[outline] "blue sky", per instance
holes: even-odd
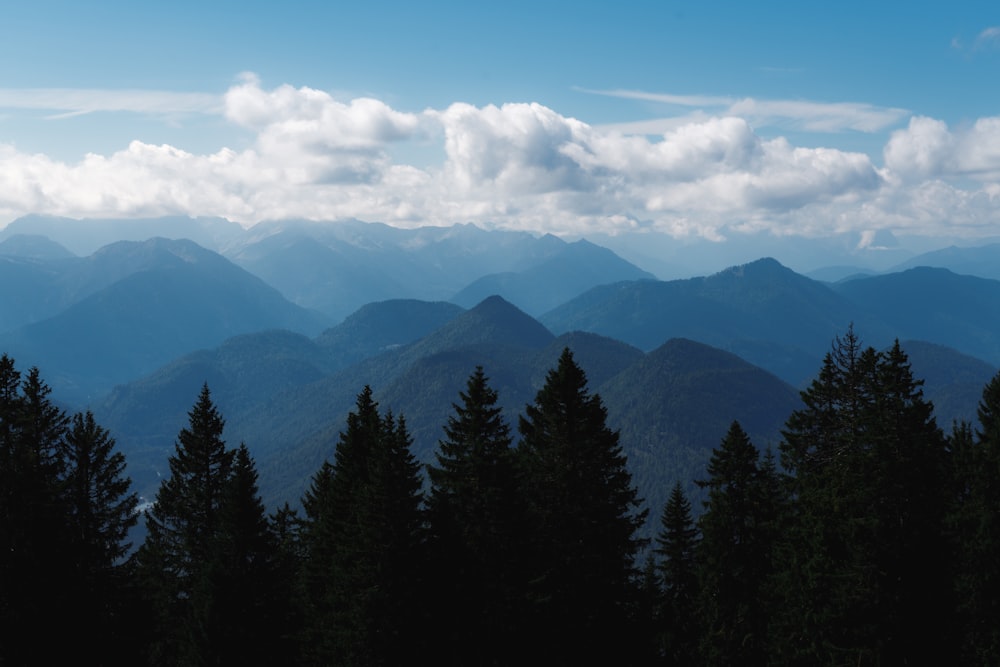
[[[31,212],[84,218],[180,214],[226,217],[247,224],[283,217],[371,219],[404,226],[465,222],[570,235],[654,230],[680,238],[732,239],[749,233],[814,237],[848,232],[873,240],[879,231],[969,239],[1000,236],[1000,5],[995,2],[860,3],[742,2],[525,3],[113,2],[59,2],[5,3],[0,31],[0,225]]]

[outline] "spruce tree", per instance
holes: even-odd
[[[303,659],[310,664],[374,665],[399,664],[415,653],[422,628],[420,586],[422,569],[423,523],[420,469],[410,450],[412,442],[403,418],[381,417],[369,386],[364,387],[337,445],[334,464],[326,464],[317,472],[303,502],[306,513],[303,536],[306,556],[303,575],[308,596]]]
[[[66,628],[72,621],[72,589],[75,571],[73,546],[68,528],[63,476],[64,466],[59,448],[69,420],[49,399],[50,389],[41,379],[38,369],[33,367],[23,378],[10,357],[3,355],[0,359],[0,634],[0,662],[11,665],[52,663],[62,660],[68,647],[60,643],[37,641],[38,629],[43,627]]]
[[[984,387],[977,411],[978,423],[974,433],[968,425],[957,429],[952,439],[957,483],[952,502],[958,555],[955,587],[958,603],[957,625],[961,630],[961,657],[964,665],[991,665],[1000,662],[1000,576],[1000,373]]]
[[[453,404],[454,414],[448,418],[436,457],[437,465],[428,467],[431,485],[428,503],[433,568],[435,573],[432,600],[435,624],[447,636],[442,642],[442,651],[452,663],[466,665],[509,664],[514,658],[509,637],[517,633],[518,607],[522,595],[518,545],[522,514],[517,490],[510,430],[497,405],[498,395],[489,385],[483,369],[480,365],[468,379],[465,391],[460,392],[461,404]]]
[[[217,538],[233,465],[234,452],[227,449],[223,438],[224,420],[213,403],[206,383],[189,413],[189,425],[179,432],[174,453],[169,458],[169,477],[162,482],[152,507],[146,514],[147,537],[137,554],[144,591],[154,610],[154,628],[150,659],[153,664],[199,663],[210,653],[204,620],[212,604],[209,568],[213,567]]]
[[[298,642],[304,622],[305,605],[300,576],[305,558],[302,534],[302,520],[297,510],[286,502],[269,516],[268,523],[275,551],[274,566],[275,587],[273,599],[269,605],[270,616],[274,624],[278,650],[283,659],[276,660],[274,664],[301,665]]]
[[[381,417],[370,387],[366,386],[357,397],[355,409],[348,415],[346,431],[341,432],[332,464],[325,462],[317,472],[302,502],[306,512],[305,539],[307,558],[304,571],[306,591],[310,599],[306,614],[306,626],[302,644],[308,664],[360,664],[369,661],[375,663],[375,611],[371,596],[378,582],[378,565],[367,557],[373,541],[369,528],[370,509],[367,505],[373,460],[383,434]]]
[[[300,555],[296,589],[300,596],[300,607],[303,624],[296,636],[303,665],[319,665],[328,664],[335,654],[334,632],[335,616],[333,583],[334,579],[333,565],[336,546],[336,527],[333,491],[334,464],[325,460],[313,476],[302,498],[304,517],[299,528],[300,541],[299,545]]]
[[[202,655],[212,664],[244,665],[256,662],[279,665],[288,646],[281,640],[283,619],[277,615],[279,595],[275,544],[259,492],[255,464],[246,446],[242,443],[236,450],[219,509],[219,520],[210,558],[203,569],[199,589],[200,606],[194,610],[197,626],[201,628]]]
[[[819,376],[802,395],[805,407],[788,418],[782,445],[782,459],[793,480],[795,499],[793,522],[786,534],[780,589],[786,594],[781,628],[783,660],[873,663],[945,659],[951,652],[946,611],[952,607],[945,585],[949,558],[942,539],[949,463],[945,439],[898,343],[885,353],[862,347],[852,329],[843,339],[837,338]]]
[[[131,489],[131,481],[125,474],[125,456],[115,449],[116,443],[107,430],[96,423],[91,411],[74,415],[62,446],[67,467],[66,492],[69,503],[71,525],[77,541],[86,549],[78,552],[79,564],[88,578],[102,579],[116,569],[132,546],[128,539],[129,530],[137,523],[136,509],[139,497]]]
[[[719,447],[714,450],[707,467],[708,479],[698,483],[709,491],[705,509],[699,521],[702,538],[698,548],[699,594],[699,616],[702,624],[701,653],[706,663],[712,665],[762,665],[768,660],[768,612],[766,588],[772,569],[773,538],[772,527],[776,519],[777,506],[764,500],[770,498],[774,483],[771,469],[760,466],[760,455],[739,423],[734,421]]]
[[[73,585],[75,621],[68,630],[74,633],[77,656],[82,660],[112,664],[114,655],[120,655],[123,663],[136,657],[122,648],[130,641],[131,611],[131,574],[125,559],[132,546],[128,539],[129,530],[137,523],[138,496],[130,490],[131,481],[125,474],[125,456],[115,449],[115,441],[106,429],[97,424],[92,412],[74,414],[61,446],[66,472],[64,491],[67,505],[67,521],[76,567]]]
[[[700,637],[697,605],[699,594],[696,561],[696,552],[699,540],[699,533],[691,514],[691,506],[680,483],[676,482],[661,515],[661,527],[656,539],[655,553],[659,560],[658,567],[661,592],[657,616],[658,652],[668,665],[694,665],[698,659],[698,644]]]
[[[616,433],[606,425],[607,412],[599,395],[588,392],[586,376],[567,347],[519,422],[520,441],[518,447],[522,495],[527,503],[530,542],[528,552],[532,566],[530,595],[534,603],[535,641],[539,647],[540,658],[560,664],[578,664],[584,660],[630,661],[627,651],[643,643],[630,636],[630,612],[637,597],[635,556],[642,542],[636,534],[645,517]]]
[[[879,571],[889,574],[880,584],[885,600],[881,608],[880,618],[886,629],[883,656],[894,662],[946,661],[956,654],[950,619],[954,605],[949,574],[953,567],[953,558],[947,541],[945,524],[951,465],[947,442],[933,415],[934,406],[923,398],[922,381],[913,377],[909,359],[897,341],[881,354],[877,366],[874,418],[878,482],[881,492],[878,497],[876,555]]]

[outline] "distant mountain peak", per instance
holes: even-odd
[[[747,263],[732,266],[707,277],[706,281],[710,283],[720,281],[728,281],[732,280],[758,282],[784,282],[801,276],[782,264],[777,260],[771,257],[764,257]]]
[[[764,257],[744,264],[732,266],[718,273],[737,276],[750,275],[780,272],[785,273],[791,273],[791,270],[784,266],[777,260],[771,257]]]
[[[36,234],[14,234],[0,242],[0,255],[5,255],[31,259],[62,259],[76,257],[73,253],[63,246],[44,235]]]
[[[194,263],[206,261],[227,261],[219,254],[203,247],[194,241],[187,239],[170,239],[162,237],[154,237],[141,241],[122,240],[104,246],[93,253],[92,258],[108,257],[113,256],[143,258],[149,259],[156,258],[167,261],[180,260],[185,263]]]
[[[519,308],[499,295],[495,294],[485,298],[478,304],[467,312],[478,317],[521,317],[532,319]]]
[[[448,349],[486,343],[525,347],[535,349],[543,348],[555,338],[554,334],[536,320],[500,296],[495,295],[488,297],[472,308],[460,314],[417,344],[420,353],[425,353],[429,350]]]

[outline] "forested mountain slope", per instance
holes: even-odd
[[[618,340],[579,331],[556,337],[535,320],[499,297],[491,297],[412,343],[376,352],[352,365],[326,373],[310,359],[327,358],[316,342],[289,335],[246,336],[213,352],[189,356],[186,361],[116,391],[99,412],[129,450],[130,467],[141,489],[153,489],[173,443],[168,420],[183,424],[184,389],[196,393],[202,381],[219,383],[219,403],[227,418],[227,437],[250,446],[261,470],[261,487],[269,503],[296,502],[313,472],[329,457],[360,388],[369,384],[382,408],[404,416],[414,440],[413,451],[421,462],[432,462],[442,427],[467,377],[481,364],[499,393],[503,413],[515,432],[519,417],[564,349],[569,347],[587,374],[590,388],[601,395],[609,409],[609,423],[622,430],[622,443],[643,492],[656,504],[679,474],[698,473],[731,420],[743,418],[762,443],[773,442],[796,397],[792,387],[731,354],[691,341],[671,341],[649,355]],[[153,432],[147,432],[150,405],[174,406]],[[248,353],[263,361],[249,383],[239,359]],[[283,369],[299,365],[306,381],[291,380],[284,386],[277,386]],[[240,382],[255,388],[259,384],[271,389],[256,396],[246,389],[233,390]],[[413,312],[417,304],[407,303],[401,312]],[[365,337],[367,327],[348,328]],[[425,314],[439,307],[426,303]],[[285,354],[268,353],[268,346]]]

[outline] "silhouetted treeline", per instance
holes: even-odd
[[[299,505],[268,514],[260,498],[254,461],[245,445],[230,448],[223,439],[224,422],[204,385],[181,432],[154,503],[143,515],[148,537],[133,550],[125,535],[140,516],[113,439],[87,413],[68,417],[52,405],[36,369],[22,377],[8,357],[0,358],[0,665],[41,665],[69,659],[86,664],[213,665],[388,665],[431,662],[444,665],[583,664],[765,665],[998,664],[1000,657],[1000,374],[984,388],[976,424],[954,424],[949,435],[940,429],[900,346],[876,352],[850,331],[835,341],[797,411],[789,416],[778,450],[761,452],[734,421],[697,481],[707,500],[695,513],[678,479],[660,513],[659,532],[649,545],[638,536],[647,515],[605,407],[567,348],[515,425],[506,423],[484,368],[474,369],[443,427],[435,461],[423,469],[413,457],[406,418],[381,409],[364,386],[329,459],[316,471]]]

